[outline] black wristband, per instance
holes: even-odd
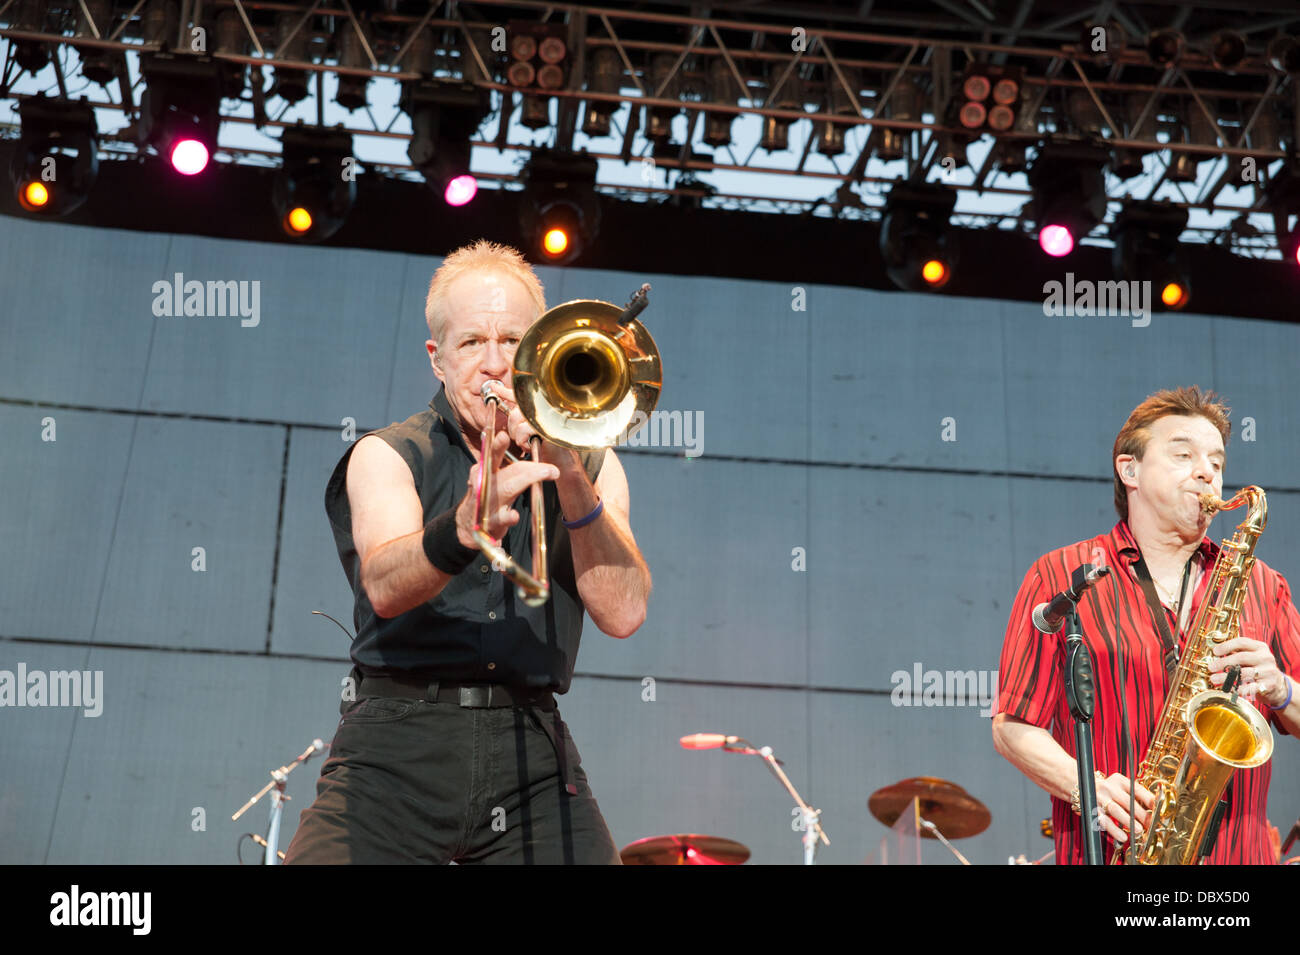
[[[455,576],[469,566],[479,554],[478,550],[466,547],[458,539],[455,516],[455,507],[436,516],[426,524],[423,534],[422,542],[425,555],[433,566],[448,575]]]

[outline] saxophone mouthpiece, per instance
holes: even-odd
[[[1211,493],[1200,494],[1200,502],[1203,513],[1213,515],[1226,503]]]

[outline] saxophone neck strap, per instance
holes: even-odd
[[[1169,626],[1166,612],[1156,592],[1152,577],[1143,557],[1140,555],[1134,566],[1140,584],[1145,595],[1148,606],[1161,638],[1164,649],[1164,660],[1166,679],[1166,691],[1172,684],[1178,661],[1178,646]],[[1192,566],[1194,555],[1187,562],[1183,574],[1178,603],[1178,612],[1181,613]]]

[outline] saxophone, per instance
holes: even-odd
[[[1240,631],[1240,615],[1255,558],[1254,549],[1267,521],[1267,503],[1263,489],[1248,485],[1226,502],[1209,493],[1201,496],[1201,509],[1208,514],[1247,505],[1248,512],[1231,540],[1225,540],[1211,573],[1210,584],[1177,669],[1151,744],[1141,764],[1136,781],[1153,793],[1155,801],[1149,828],[1135,842],[1135,862],[1148,865],[1194,864],[1213,814],[1235,770],[1256,767],[1270,760],[1274,740],[1268,723],[1251,703],[1211,687],[1209,667],[1213,645],[1236,637]],[[1111,864],[1124,861],[1124,848],[1117,848]]]

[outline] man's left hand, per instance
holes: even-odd
[[[1239,696],[1252,700],[1257,696],[1265,705],[1274,706],[1280,704],[1287,698],[1288,684],[1285,675],[1280,672],[1270,646],[1263,642],[1244,637],[1237,637],[1212,647],[1215,658],[1210,662],[1211,682],[1215,687],[1220,687],[1224,681],[1227,667],[1237,665],[1242,668],[1238,692]]]
[[[524,416],[518,406],[512,389],[504,387],[500,389],[509,404],[506,429],[515,445],[526,452],[531,449],[530,440],[537,432]],[[556,445],[542,438],[539,459],[541,463],[553,464],[560,469],[562,478],[568,472],[580,472],[585,474],[581,461],[576,451]]]

